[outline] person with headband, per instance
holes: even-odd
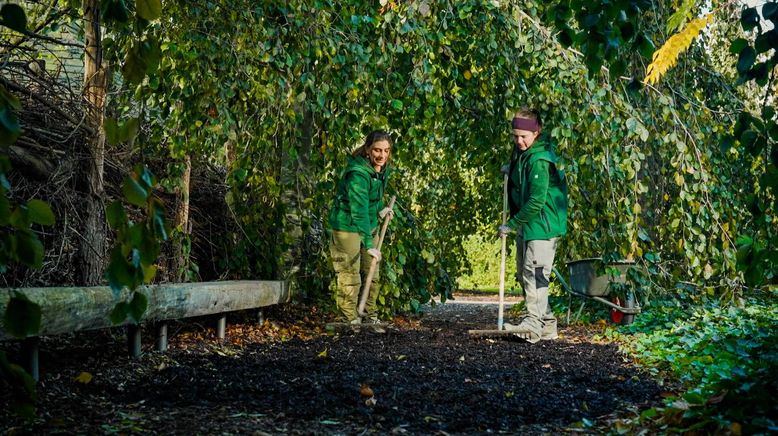
[[[525,296],[526,310],[516,325],[505,323],[504,328],[515,332],[522,338],[533,344],[542,339],[557,339],[557,320],[550,309],[548,301],[548,288],[550,275],[559,238],[567,233],[567,186],[564,174],[557,166],[558,161],[551,138],[547,135],[541,135],[542,121],[536,110],[524,109],[515,113],[512,123],[512,130],[514,146],[509,164],[501,170],[508,175],[508,199],[510,210],[510,218],[505,225],[499,225],[498,236],[517,232],[517,280],[521,281]]]
[[[341,322],[357,325],[363,322],[356,311],[362,283],[361,273],[367,274],[373,257],[381,261],[381,252],[373,246],[377,239],[378,218],[385,219],[393,213],[392,209],[384,207],[383,198],[390,172],[388,165],[393,145],[390,135],[383,131],[373,131],[366,138],[364,144],[356,149],[348,158],[348,163],[337,185],[335,198],[329,217],[329,224],[332,230],[330,249],[334,269],[337,276],[337,288],[335,294],[335,299]],[[377,285],[379,275],[376,269],[372,280],[371,291],[365,307],[366,323],[374,324],[374,330],[380,333],[380,322],[378,318],[376,301],[379,289]]]

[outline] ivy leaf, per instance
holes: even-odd
[[[159,41],[155,37],[150,37],[141,44],[139,49],[140,56],[143,60],[146,66],[146,74],[152,74],[156,72],[160,63],[162,55]]]
[[[110,315],[110,320],[113,325],[118,325],[123,323],[127,318],[130,311],[130,307],[128,303],[124,302],[119,302],[112,311]]]
[[[27,20],[23,9],[18,5],[9,3],[2,6],[0,10],[0,17],[3,19],[1,24],[13,30],[24,33],[27,29]]]
[[[399,111],[403,109],[404,105],[402,101],[397,99],[393,99],[391,103],[391,105],[394,109]]]
[[[743,30],[747,32],[751,30],[755,27],[759,25],[759,15],[756,9],[752,7],[753,8],[747,8],[742,11],[741,18],[741,23]]]
[[[16,141],[21,132],[21,128],[18,121],[18,118],[14,110],[19,110],[21,106],[18,98],[9,92],[0,84],[0,147],[4,147],[9,145]]]
[[[105,133],[106,141],[111,145],[117,145],[121,143],[121,136],[119,132],[118,121],[114,118],[105,118],[103,125],[103,129]]]
[[[156,236],[160,239],[164,241],[168,239],[168,226],[166,222],[164,214],[165,212],[164,207],[161,202],[155,198],[152,204],[151,212],[152,218],[153,226]]]
[[[145,207],[148,196],[148,193],[137,181],[130,177],[126,177],[123,186],[123,193],[128,201],[132,204],[139,207]]]
[[[39,305],[29,300],[27,296],[18,291],[14,291],[12,296],[8,303],[3,320],[4,328],[8,333],[17,338],[24,338],[29,336],[33,336],[39,333],[41,326],[41,309]]]
[[[566,48],[571,46],[573,44],[575,37],[575,33],[570,27],[566,26],[561,29],[561,30],[558,36],[559,41],[562,46]]]
[[[48,203],[41,200],[34,199],[27,202],[26,204],[31,222],[47,226],[51,226],[55,224],[55,217]]]
[[[769,32],[765,33],[762,33],[757,36],[754,43],[754,48],[757,53],[763,53],[770,50],[771,48],[769,40]]]
[[[126,54],[125,61],[122,67],[122,75],[129,83],[139,84],[145,76],[148,65],[147,65],[146,61],[140,52],[140,49],[138,45],[134,45]]]
[[[127,142],[133,140],[137,135],[139,131],[139,125],[140,123],[139,118],[135,117],[127,120],[121,127],[119,132],[122,142]]]
[[[765,3],[762,9],[762,15],[765,20],[770,20],[774,21],[778,20],[778,3],[774,2]]]
[[[749,46],[744,48],[740,51],[739,58],[737,64],[737,70],[740,74],[744,74],[749,71],[754,62],[756,58],[756,51],[751,47]]]
[[[15,236],[16,242],[16,254],[20,262],[30,267],[37,269],[41,267],[44,253],[44,249],[42,244],[35,234],[28,230],[25,229],[17,231]]]
[[[108,283],[115,297],[118,297],[125,286],[130,287],[133,283],[131,267],[127,262],[122,253],[121,246],[117,246],[112,250],[111,259],[105,274]]]
[[[146,20],[151,21],[155,20],[161,17],[161,13],[162,5],[160,0],[136,0],[136,11],[137,15]]]
[[[131,320],[137,323],[139,323],[146,310],[148,306],[148,301],[146,296],[142,293],[136,291],[133,297],[128,306],[128,314]]]
[[[113,21],[121,23],[126,23],[129,19],[129,11],[124,0],[101,0],[100,5],[101,17],[107,22]]]
[[[734,145],[734,137],[731,135],[726,134],[728,135],[722,135],[722,136],[719,141],[720,143],[720,150],[724,153],[728,152]]]
[[[738,38],[734,40],[733,40],[730,45],[730,53],[735,54],[739,54],[745,47],[749,45],[749,43],[746,39],[742,38]]]
[[[106,217],[110,227],[114,230],[117,231],[125,227],[127,222],[127,217],[124,208],[121,203],[117,200],[112,202],[106,209]]]

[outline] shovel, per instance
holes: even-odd
[[[372,258],[371,265],[364,284],[358,308],[358,313],[360,317],[363,317],[365,308],[370,291],[372,280],[378,265],[378,258]],[[386,231],[393,215],[391,214],[384,219],[376,247],[380,252]],[[396,195],[391,197],[388,207],[392,210],[396,199]]]

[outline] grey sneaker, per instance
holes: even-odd
[[[512,332],[517,337],[526,341],[530,343],[537,343],[542,337],[535,331],[524,326],[520,325],[513,325],[509,323],[504,323],[503,326],[504,330]]]
[[[362,324],[365,325],[369,328],[371,328],[374,333],[385,333],[386,331],[383,327],[383,323],[381,323],[381,321],[377,319],[368,319]]]

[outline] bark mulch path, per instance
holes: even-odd
[[[125,357],[121,328],[43,340],[37,420],[25,425],[9,414],[9,394],[0,392],[0,432],[12,434],[44,433],[315,434],[400,433],[416,434],[487,433],[554,434],[573,430],[576,422],[618,415],[659,402],[660,386],[633,367],[614,345],[591,342],[592,332],[580,327],[563,328],[559,340],[531,344],[510,340],[470,339],[466,330],[493,328],[498,307],[473,304],[444,304],[429,309],[420,318],[398,318],[384,335],[367,331],[326,334],[323,328],[325,318],[311,309],[304,313],[298,308],[275,308],[261,327],[249,322],[229,326],[227,343],[216,341],[212,330],[192,323],[173,324],[169,352],[162,354],[148,350],[136,361]],[[12,357],[15,350],[1,344]]]

